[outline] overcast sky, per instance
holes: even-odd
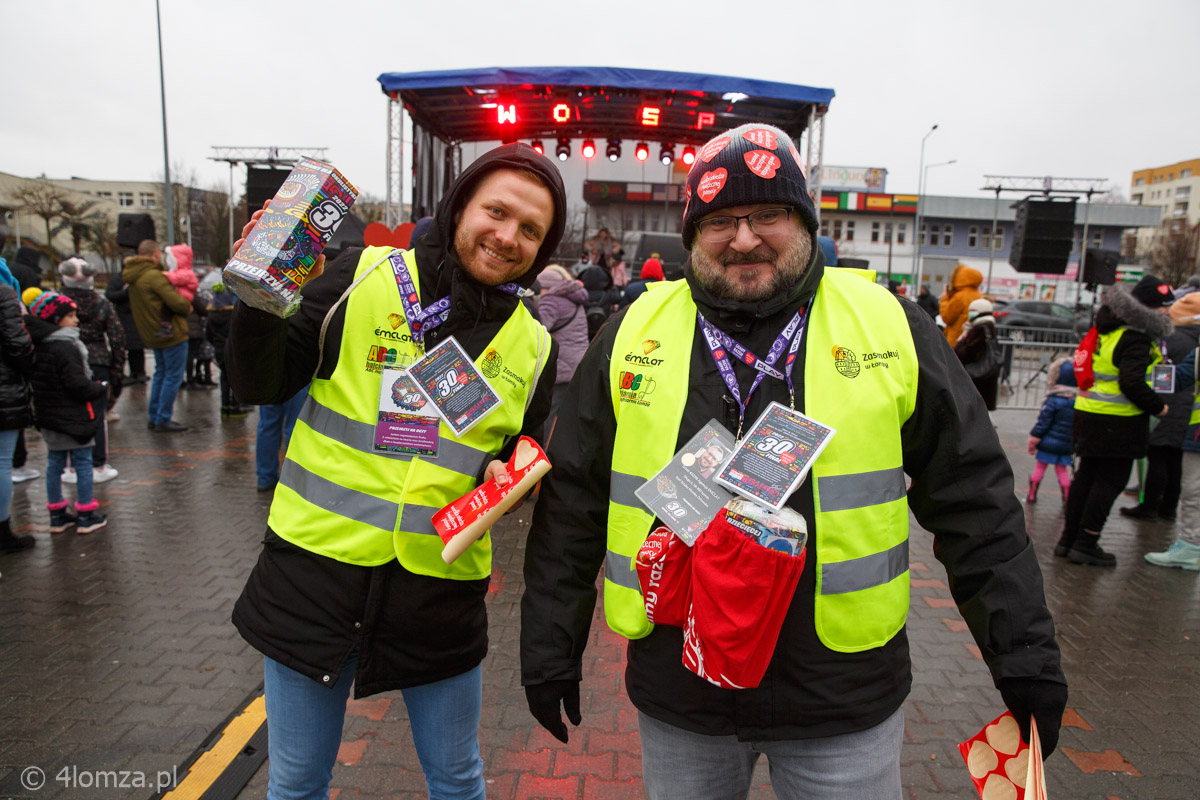
[[[207,160],[214,145],[328,146],[328,157],[361,191],[385,195],[386,101],[375,78],[381,73],[498,66],[591,65],[674,70],[756,78],[835,89],[827,121],[825,164],[887,168],[891,192],[916,192],[922,138],[934,123],[940,127],[926,142],[925,163],[958,162],[929,170],[929,194],[978,194],[985,174],[1104,178],[1127,193],[1131,171],[1200,157],[1200,74],[1194,56],[1200,6],[1195,0],[947,2],[645,2],[561,2],[450,0],[438,3],[307,0],[161,0],[170,160],[196,172],[202,186],[228,186],[228,166]],[[4,112],[0,120],[0,171],[26,176],[161,180],[163,169],[159,73],[154,0],[0,0],[4,47]]]

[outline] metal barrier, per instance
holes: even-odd
[[[1084,333],[1075,333],[1070,330],[998,326],[999,343],[1004,353],[996,408],[1017,409],[1040,409],[1046,397],[1048,385],[1048,367],[1054,360],[1072,355]]]

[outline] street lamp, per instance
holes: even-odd
[[[928,184],[928,171],[934,168],[957,163],[954,159],[946,161],[924,166],[921,178],[920,186],[925,188]],[[918,291],[923,277],[921,264],[918,261],[914,288]],[[919,245],[919,229],[917,230],[918,237],[917,240]],[[919,198],[919,207],[921,201]]]
[[[926,141],[931,134],[938,129],[938,125],[934,124],[921,140],[920,163],[918,175],[919,180],[917,213],[914,225],[914,251],[912,275],[915,287],[919,267],[920,237],[921,208],[923,200],[924,176],[924,151]]]

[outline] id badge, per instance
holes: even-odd
[[[413,363],[408,370],[421,392],[428,399],[456,436],[461,436],[498,408],[502,400],[479,371],[454,337],[449,337],[419,360]]]
[[[736,493],[779,511],[804,478],[836,430],[779,403],[773,401],[749,430],[744,438],[716,475],[715,481]]]
[[[1152,367],[1151,380],[1151,385],[1154,392],[1162,394],[1167,394],[1175,392],[1175,365],[1171,364],[1159,364]]]
[[[689,546],[693,545],[701,533],[734,495],[711,481],[716,472],[734,449],[734,437],[715,420],[710,420],[653,478],[634,491],[635,496],[660,520]]]
[[[377,419],[373,440],[373,448],[375,452],[419,455],[436,458],[438,452],[440,417],[429,401],[420,391],[416,383],[404,369],[386,368],[382,370],[382,378]]]

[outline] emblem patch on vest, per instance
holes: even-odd
[[[392,313],[387,316],[387,319],[393,330],[398,329],[401,325],[405,323],[405,318],[401,315],[396,313]]]
[[[661,342],[649,339],[642,342],[643,355],[647,355],[661,347]]]
[[[482,360],[481,370],[486,377],[491,378],[495,378],[500,374],[503,363],[503,359],[495,348],[489,348],[485,353]]]
[[[630,403],[643,406],[649,406],[650,402],[647,398],[654,390],[656,383],[652,378],[639,373],[622,371],[619,375],[619,396],[621,402]]]
[[[861,370],[861,366],[857,360],[853,351],[848,348],[840,346],[834,346],[832,352],[835,367],[840,374],[848,378],[853,378],[857,377]]]

